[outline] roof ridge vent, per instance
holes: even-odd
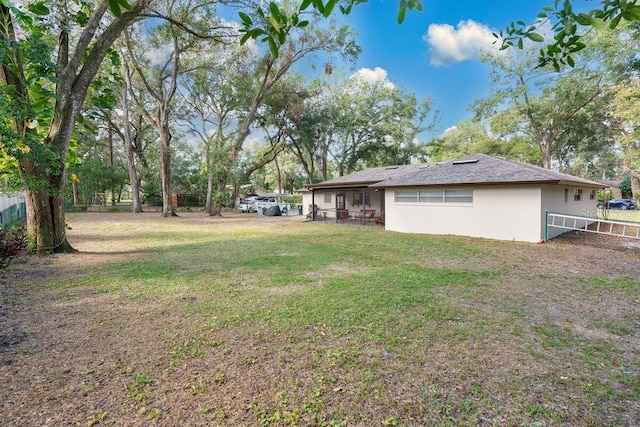
[[[391,167],[386,167],[385,170],[391,170],[398,169],[398,166],[389,166]]]
[[[453,165],[470,164],[479,162],[479,159],[465,159],[463,160],[456,160],[452,162]]]

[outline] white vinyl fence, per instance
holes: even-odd
[[[15,222],[19,221],[21,219],[26,217],[26,207],[24,197],[21,193],[4,193],[0,195],[0,228],[8,228]]]

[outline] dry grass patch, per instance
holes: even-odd
[[[82,213],[70,215],[70,240],[82,253],[41,258],[35,257],[13,264],[1,281],[0,413],[6,425],[348,425],[640,425],[640,307],[639,257],[626,251],[584,246],[558,240],[544,246],[444,236],[412,236],[368,228],[305,223],[298,217],[269,218],[245,214],[213,219],[194,212],[170,219],[152,215]]]

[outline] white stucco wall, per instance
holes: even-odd
[[[309,207],[312,203],[312,192],[311,193],[310,191],[302,193],[302,195],[303,215],[307,215],[309,212]]]
[[[541,224],[544,234],[545,210],[554,213],[558,213],[592,217],[597,217],[597,202],[596,198],[590,200],[590,188],[582,188],[582,196],[580,201],[574,201],[574,190],[582,187],[563,186],[555,185],[556,186],[548,185],[542,187]],[[552,227],[548,228],[548,237],[552,238],[570,230]],[[565,202],[565,189],[567,189],[567,196]],[[580,226],[583,224],[576,224]]]
[[[394,231],[433,234],[448,234],[497,239],[536,242],[541,239],[540,218],[541,188],[526,187],[487,186],[473,188],[473,204],[459,204],[394,203],[395,191],[386,189],[386,229]]]
[[[511,240],[529,242],[538,242],[544,238],[545,210],[561,213],[585,215],[596,210],[596,201],[589,199],[589,189],[584,187],[581,201],[573,201],[574,187],[554,186],[513,186],[502,185],[498,186],[479,186],[473,188],[473,204],[465,204],[395,203],[395,189],[386,189],[386,229],[400,232],[434,234],[449,234],[505,240]],[[559,229],[550,230],[550,237],[554,237],[563,231]],[[567,204],[564,195],[565,187],[569,191]]]

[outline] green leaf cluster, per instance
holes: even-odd
[[[256,11],[256,18],[252,19],[246,12],[238,12],[243,26],[240,31],[243,35],[241,39],[241,44],[245,44],[250,39],[255,39],[268,44],[271,54],[276,59],[279,55],[280,49],[284,44],[290,31],[296,28],[304,28],[310,23],[307,19],[301,19],[302,14],[311,7],[325,18],[330,16],[340,0],[329,0],[325,3],[321,0],[303,0],[293,11],[289,11],[274,1],[270,2],[266,11],[260,6]],[[345,5],[339,5],[340,12],[345,15],[350,13],[354,5],[367,2],[369,0],[348,0]],[[413,5],[420,0],[407,0]]]
[[[129,2],[126,0],[107,0],[107,4],[109,9],[113,15],[119,18],[122,14],[123,9],[126,10],[131,10],[131,6]]]
[[[537,43],[542,43],[546,40],[539,32],[541,25],[551,21],[554,34],[553,39],[544,47],[540,49],[538,62],[540,67],[551,65],[557,72],[565,65],[575,67],[575,54],[587,47],[582,38],[589,29],[602,30],[606,27],[613,29],[617,27],[622,20],[633,22],[640,22],[640,5],[638,0],[610,0],[602,1],[600,8],[593,9],[585,13],[575,11],[570,0],[555,0],[554,6],[546,6],[537,16],[537,21],[531,25],[527,25],[524,21],[511,22],[506,29],[493,35],[502,42],[501,49],[517,46],[520,50],[524,48],[524,40],[530,40]]]

